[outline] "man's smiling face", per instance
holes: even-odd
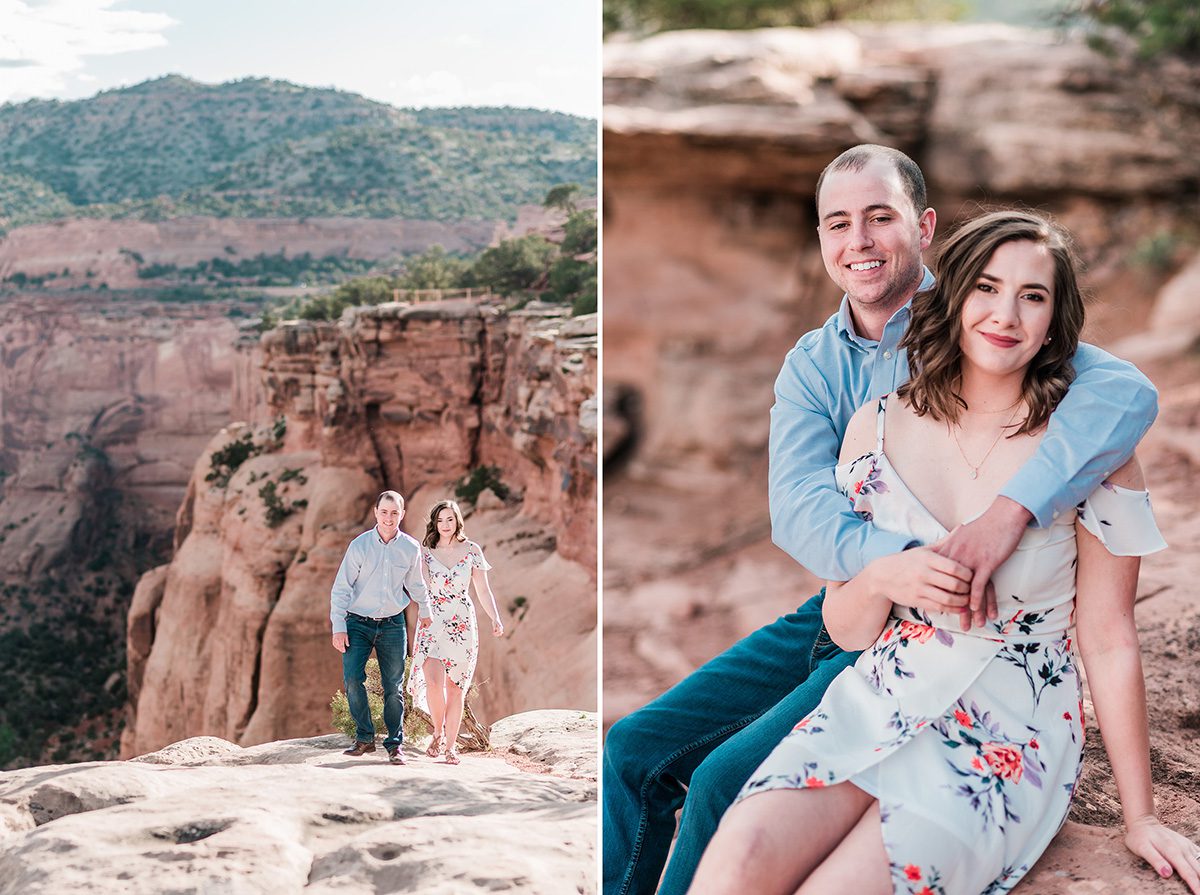
[[[905,190],[901,176],[889,160],[872,158],[861,171],[845,170],[828,172],[818,197],[819,234],[822,256],[828,274],[843,290],[857,308],[891,312],[909,300],[922,280],[921,253],[932,241],[936,218],[932,209],[917,210]]]

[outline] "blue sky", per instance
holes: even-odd
[[[75,99],[173,72],[210,84],[248,76],[266,76],[314,86],[331,86],[399,106],[510,105],[549,109],[596,118],[600,107],[600,0],[448,0],[439,4],[409,0],[123,0],[0,0],[0,102],[39,98]]]

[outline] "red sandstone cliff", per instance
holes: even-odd
[[[328,590],[348,540],[369,525],[369,507],[378,489],[395,487],[409,498],[408,532],[420,535],[431,504],[453,493],[453,483],[477,466],[496,466],[513,493],[505,503],[483,495],[467,526],[495,566],[491,578],[512,633],[500,642],[484,636],[479,667],[479,713],[490,719],[534,707],[588,708],[595,705],[596,361],[595,318],[567,318],[558,310],[512,312],[459,301],[418,306],[388,305],[351,311],[337,324],[287,323],[246,348],[235,378],[235,401],[250,421],[221,431],[197,463],[178,519],[176,556],[141,579],[130,614],[128,643],[131,718],[121,744],[125,755],[145,752],[189,735],[208,734],[247,744],[328,731],[330,695],[341,686],[340,663],[328,640]],[[264,449],[237,468],[225,486],[209,479],[213,452],[246,435]],[[262,488],[271,484],[286,516],[271,528]]]
[[[147,300],[115,304],[105,296],[9,296],[0,306],[0,462],[5,473],[0,508],[0,576],[9,580],[38,581],[51,569],[95,561],[97,530],[114,521],[97,515],[114,512],[121,518],[123,549],[146,551],[159,542],[186,486],[191,464],[216,429],[229,421],[228,394],[232,379],[234,323],[225,315],[227,302],[214,307],[166,305]]]

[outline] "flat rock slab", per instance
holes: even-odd
[[[511,736],[520,739],[524,728],[553,729],[560,742],[536,750],[555,757],[545,766],[534,753],[526,756],[539,774],[515,767],[498,754],[464,754],[460,765],[452,767],[410,748],[405,766],[390,766],[383,750],[357,759],[340,754],[348,743],[341,735],[293,740],[245,748],[210,737],[187,740],[131,761],[35,767],[0,776],[0,895],[35,895],[75,890],[93,893],[272,893],[307,891],[349,893],[499,891],[529,893],[594,893],[597,842],[595,764],[596,716],[564,711],[504,719]],[[590,749],[592,779],[558,776],[554,764]]]

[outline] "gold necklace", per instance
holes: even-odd
[[[1017,414],[1015,409],[1008,421],[1000,429],[995,439],[984,455],[977,464],[973,464],[968,458],[962,447],[957,435],[957,431],[960,427],[956,424],[951,427],[951,433],[959,452],[970,471],[969,478],[975,481],[978,477],[979,471],[1003,436],[1006,429],[1010,427]]]
[[[1013,404],[1001,409],[990,411],[973,410],[969,408],[963,408],[961,412],[973,415],[994,415],[1007,412],[1017,407],[1023,400],[1023,396],[1017,399]]]

